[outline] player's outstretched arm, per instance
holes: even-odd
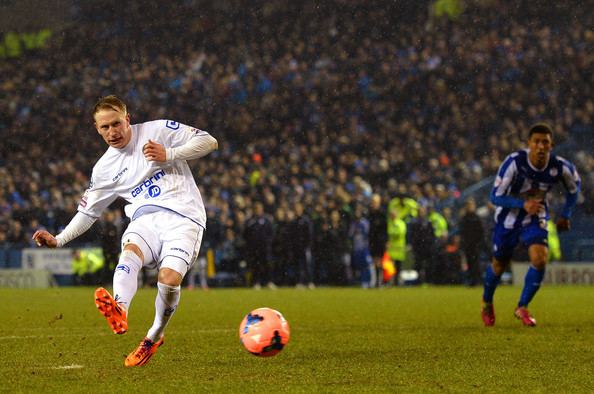
[[[39,247],[46,246],[49,248],[56,248],[58,244],[57,239],[51,234],[48,231],[44,230],[38,230],[33,234],[32,238],[36,243]]]
[[[96,218],[92,218],[78,211],[77,213],[63,231],[55,237],[45,230],[37,230],[34,234],[32,238],[38,246],[45,246],[52,248],[61,247],[73,239],[79,236],[88,230],[96,220]]]
[[[218,141],[207,132],[199,129],[187,142],[180,146],[170,148],[166,148],[166,161],[179,160],[191,160],[200,158],[218,149]]]
[[[215,138],[204,132],[206,135],[200,135],[193,138],[183,145],[173,148],[165,148],[165,146],[149,139],[147,143],[143,147],[143,153],[147,161],[151,161],[162,162],[176,160],[187,160],[196,159],[204,156],[218,148],[218,143]]]

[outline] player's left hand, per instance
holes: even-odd
[[[147,161],[151,161],[164,162],[166,161],[166,152],[165,147],[157,142],[153,141],[149,139],[149,140],[143,147],[143,153]]]
[[[45,230],[38,230],[33,234],[32,238],[36,243],[39,247],[45,246],[51,248],[56,248],[57,246],[57,241],[55,237],[47,231]]]
[[[570,228],[570,220],[565,218],[559,218],[556,223],[557,231],[560,232],[568,231]]]

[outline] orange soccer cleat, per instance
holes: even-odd
[[[532,327],[536,326],[536,321],[532,316],[526,307],[519,307],[515,310],[514,314],[517,319],[521,320],[524,326]]]
[[[127,357],[124,363],[126,367],[143,366],[147,364],[151,358],[156,352],[159,347],[164,343],[164,338],[162,335],[159,341],[155,342],[148,338],[144,338],[136,349],[131,353]]]
[[[127,312],[123,306],[117,303],[106,289],[100,287],[95,290],[95,304],[99,311],[106,319],[109,325],[115,334],[122,334],[126,333],[128,329]]]

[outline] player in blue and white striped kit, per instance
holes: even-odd
[[[527,245],[531,264],[525,278],[525,283],[514,315],[526,326],[535,326],[536,322],[529,312],[527,306],[538,290],[545,274],[545,265],[548,260],[548,238],[547,223],[549,219],[547,198],[547,194],[556,183],[560,182],[566,190],[566,200],[557,222],[558,232],[570,229],[570,218],[577,201],[581,181],[574,165],[565,159],[552,153],[552,128],[543,122],[530,127],[528,139],[528,148],[510,154],[503,162],[498,171],[491,194],[491,202],[497,206],[495,214],[495,226],[493,234],[493,255],[492,264],[487,267],[485,274],[482,315],[485,326],[492,326],[496,323],[493,305],[493,296],[502,274],[509,265],[513,251],[520,241]]]

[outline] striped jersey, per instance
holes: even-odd
[[[544,168],[539,170],[532,165],[528,158],[528,148],[511,153],[502,163],[498,171],[491,194],[491,201],[496,205],[495,222],[509,229],[527,225],[537,216],[540,222],[545,222],[549,219],[547,197],[549,192],[555,184],[561,183],[566,191],[566,201],[560,216],[569,218],[576,203],[581,183],[579,175],[574,165],[565,159],[552,153],[550,154],[548,163]],[[530,199],[542,200],[546,209],[536,215],[528,215],[523,208],[524,202]]]

